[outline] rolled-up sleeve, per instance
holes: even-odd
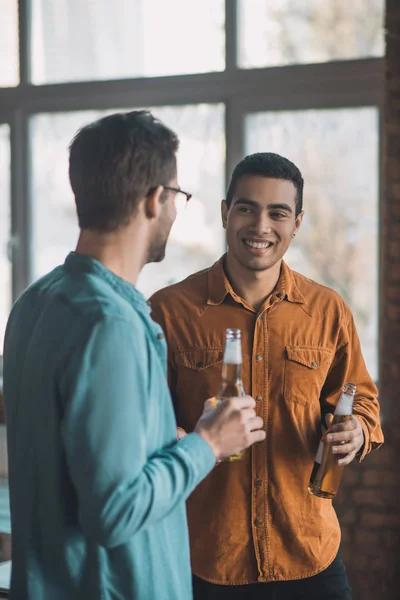
[[[348,308],[344,322],[343,331],[343,342],[337,351],[323,389],[323,396],[328,404],[335,406],[345,383],[350,382],[357,385],[357,389],[354,402],[353,413],[360,422],[364,435],[364,444],[361,451],[357,456],[357,460],[361,461],[371,451],[379,448],[383,443],[384,439],[380,421],[380,406],[378,400],[378,390],[368,372],[363,358],[359,339],[351,312]]]

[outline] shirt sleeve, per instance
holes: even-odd
[[[199,435],[192,433],[178,443],[174,442],[148,456],[148,399],[149,368],[145,334],[125,319],[107,318],[93,328],[83,350],[65,373],[62,395],[65,400],[62,422],[62,434],[69,473],[76,491],[81,525],[86,534],[103,546],[112,547],[125,543],[137,532],[156,523],[187,498],[200,481],[211,471],[215,464],[215,456],[210,446]],[[164,378],[161,385],[168,386]]]
[[[336,406],[345,382],[350,382],[357,385],[357,389],[354,402],[353,413],[360,422],[364,435],[364,445],[357,458],[360,462],[370,451],[380,448],[384,440],[379,417],[380,409],[378,398],[378,391],[367,370],[362,354],[358,336],[352,315],[348,309],[346,324],[344,330],[344,342],[338,349],[324,385],[322,396],[325,406],[325,412],[329,412],[329,407]]]

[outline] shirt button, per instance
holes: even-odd
[[[318,366],[318,363],[314,361],[312,361],[311,364],[311,366],[315,368],[316,367]]]
[[[276,296],[278,299],[282,298],[282,293],[277,293]]]
[[[257,318],[257,320],[260,320],[258,321],[262,320],[262,315],[259,315]]]
[[[263,356],[261,354],[257,354],[256,356],[256,360],[258,361],[262,360]]]
[[[261,487],[262,485],[262,481],[261,479],[257,479],[255,483],[256,487]]]
[[[263,396],[261,395],[257,395],[255,399],[257,400],[255,401],[261,402],[263,400]]]
[[[261,526],[263,524],[263,520],[261,518],[257,518],[256,520],[255,518],[255,525],[257,526]]]
[[[158,335],[157,333],[157,339],[162,340],[166,337],[164,335],[163,333],[159,333]]]

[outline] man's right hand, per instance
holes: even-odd
[[[203,413],[196,425],[194,431],[204,438],[214,451],[217,461],[222,460],[240,452],[255,443],[265,440],[266,434],[262,429],[264,421],[255,414],[255,400],[250,396],[229,398],[223,401],[214,410],[212,398],[206,401]]]

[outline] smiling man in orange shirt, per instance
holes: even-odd
[[[225,462],[213,471],[192,494],[187,503],[195,600],[249,599],[300,600],[350,600],[351,592],[339,554],[340,528],[331,502],[308,494],[308,482],[326,414],[333,412],[345,382],[350,381],[357,385],[353,417],[348,423],[337,425],[333,435],[336,451],[340,450],[340,464],[347,465],[355,458],[360,461],[369,452],[383,444],[376,388],[366,369],[351,312],[337,293],[291,270],[282,259],[302,223],[303,178],[295,165],[281,156],[269,152],[247,156],[234,170],[226,198],[222,203],[222,221],[227,233],[228,251],[217,263],[179,283],[158,292],[151,299],[153,318],[164,327],[169,349],[169,381],[178,425],[187,431],[192,431],[201,412],[203,399],[217,393],[220,383],[225,328],[233,327],[242,329],[244,389],[257,400],[257,411],[266,425],[266,440],[247,451],[240,463]]]

